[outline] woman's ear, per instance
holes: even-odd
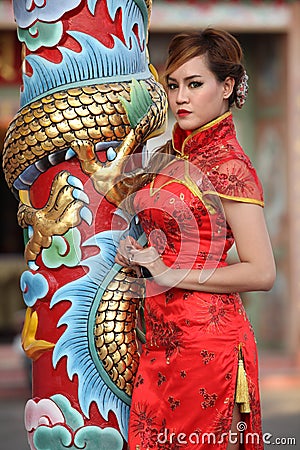
[[[235,84],[235,79],[232,77],[227,77],[224,82],[224,99],[228,99],[231,95],[233,91]]]

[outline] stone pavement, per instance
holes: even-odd
[[[267,354],[260,354],[260,377],[262,401],[264,434],[266,443],[265,448],[288,449],[300,449],[300,366],[296,367],[285,357]],[[23,355],[16,346],[0,344],[0,448],[4,450],[29,450],[23,423],[23,416],[24,406],[30,395],[30,391],[28,383],[28,374],[24,361]]]

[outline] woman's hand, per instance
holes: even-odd
[[[119,247],[116,255],[115,260],[116,263],[122,265],[120,266],[127,267],[132,266],[132,251],[135,249],[139,249],[139,250],[143,248],[133,237],[129,236],[128,236],[124,239],[120,240],[119,245]]]
[[[134,268],[139,276],[141,276],[140,266],[146,267],[150,272],[153,278],[154,276],[159,284],[160,283],[160,279],[168,268],[161,259],[159,254],[155,248],[150,246],[150,247],[143,248],[135,239],[128,235],[124,240],[120,240],[119,247],[117,254],[115,258],[115,262],[125,267],[130,267]]]
[[[120,240],[119,245],[119,247],[117,253],[115,257],[115,262],[120,265],[124,267],[130,267],[135,270],[136,274],[140,277],[141,276],[140,267],[133,263],[132,258],[132,251],[138,249],[143,249],[143,248],[133,237],[129,236],[128,236],[124,239]]]

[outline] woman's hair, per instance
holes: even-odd
[[[169,75],[189,60],[195,57],[205,56],[208,68],[215,76],[218,81],[222,82],[228,77],[232,77],[235,81],[234,89],[229,99],[229,106],[231,106],[237,101],[237,88],[244,74],[245,70],[242,63],[243,57],[243,51],[237,39],[228,32],[211,28],[207,28],[198,32],[189,32],[180,34],[175,36],[170,43],[164,76],[164,82],[167,82]]]

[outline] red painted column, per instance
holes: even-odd
[[[18,219],[25,236],[25,257],[28,267],[20,281],[27,312],[22,337],[23,348],[33,362],[33,393],[25,408],[25,422],[30,448],[35,450],[73,448],[120,450],[126,447],[128,419],[132,387],[139,358],[136,339],[137,312],[143,293],[143,286],[129,270],[122,269],[113,262],[119,239],[127,233],[142,239],[142,231],[137,221],[125,216],[121,208],[128,191],[122,180],[128,167],[136,169],[143,159],[143,147],[147,139],[164,131],[166,104],[164,91],[152,73],[147,51],[147,39],[151,1],[137,0],[58,0],[32,1],[18,0],[13,3],[19,38],[23,45],[23,81],[20,110],[9,126],[5,141],[3,158],[6,181],[20,203]]]

